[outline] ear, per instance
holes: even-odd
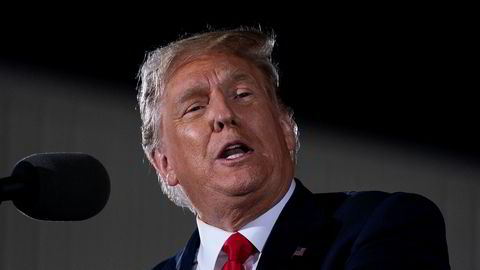
[[[168,185],[173,186],[177,185],[178,183],[177,177],[175,172],[173,168],[166,155],[158,150],[159,149],[155,149],[153,152],[151,162],[154,167],[159,175],[166,181]]]
[[[293,128],[294,128],[291,124],[293,120],[291,120],[287,113],[284,113],[280,118],[280,122],[283,133],[287,147],[290,152],[294,150],[296,145],[296,141],[295,134]]]

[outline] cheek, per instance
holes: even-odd
[[[256,116],[250,118],[251,127],[255,130],[255,134],[260,138],[258,138],[269,153],[274,154],[274,158],[278,158],[279,155],[281,155],[282,149],[285,147],[283,131],[274,114],[269,110],[258,110]]]
[[[202,158],[205,156],[208,139],[208,134],[205,129],[198,125],[185,125],[176,127],[177,133],[176,139],[172,142],[174,143],[173,148],[176,150],[175,153],[181,166],[185,159],[193,162],[200,163]]]

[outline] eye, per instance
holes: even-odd
[[[192,113],[200,110],[204,108],[206,106],[199,104],[194,104],[188,108],[187,109],[184,114]]]
[[[252,95],[252,92],[244,90],[240,90],[236,92],[235,99],[242,99],[248,97]]]

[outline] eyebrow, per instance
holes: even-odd
[[[225,81],[227,83],[234,83],[238,82],[243,81],[251,83],[256,83],[256,80],[250,75],[249,74],[242,71],[235,71],[230,74],[229,75]]]
[[[188,87],[184,92],[175,99],[175,104],[181,104],[192,98],[196,96],[199,96],[204,93],[209,91],[208,90],[207,87],[201,86],[191,86],[193,87]]]

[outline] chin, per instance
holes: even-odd
[[[243,173],[239,172],[232,175],[226,176],[219,180],[222,182],[220,184],[222,189],[228,194],[232,196],[241,196],[249,194],[254,192],[261,188],[262,184],[262,178],[257,174],[247,173]]]

